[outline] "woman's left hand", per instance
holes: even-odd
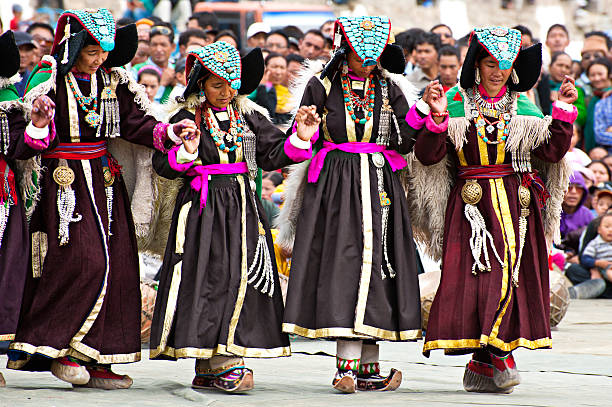
[[[318,129],[320,124],[321,120],[316,110],[316,106],[312,105],[310,106],[301,106],[298,111],[295,118],[297,125],[297,136],[301,139],[305,141],[309,141],[314,135]]]
[[[182,138],[181,135],[183,132],[187,132],[187,137],[195,137],[197,129],[197,127],[194,121],[189,119],[184,119],[172,125],[173,126],[172,131],[173,129],[174,134]]]
[[[570,104],[572,104],[576,101],[578,97],[578,93],[576,88],[574,79],[566,75],[564,80],[560,87],[558,92],[558,96],[557,100]]]
[[[31,119],[33,125],[38,128],[42,128],[48,126],[52,120],[54,115],[55,104],[48,96],[44,95],[37,98],[32,104]]]

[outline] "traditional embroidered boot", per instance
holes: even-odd
[[[491,353],[491,360],[494,368],[493,375],[493,379],[496,385],[501,388],[508,388],[520,384],[520,376],[513,357],[511,353],[503,357],[497,356]]]
[[[219,389],[228,392],[243,392],[251,390],[254,387],[253,374],[252,370],[243,366],[235,366],[217,375],[214,382],[214,386]]]
[[[6,382],[1,372],[0,375],[0,387],[4,387],[6,386]]]
[[[336,361],[337,371],[332,382],[332,386],[337,390],[344,393],[354,393],[356,389],[357,377],[357,373],[359,370],[362,344],[362,340],[337,340],[337,352]]]
[[[513,387],[505,388],[501,388],[496,385],[493,379],[493,373],[494,369],[493,365],[475,360],[471,360],[466,366],[463,379],[463,385],[465,390],[469,392],[490,393],[510,393],[513,391]]]
[[[89,373],[90,377],[89,381],[84,385],[75,384],[75,387],[82,387],[95,388],[107,390],[127,389],[131,387],[134,381],[127,375],[119,375],[112,372],[110,365],[106,365],[96,364],[97,365],[87,366],[87,372]]]
[[[51,364],[51,371],[54,376],[63,381],[76,385],[84,385],[88,383],[90,379],[90,375],[85,366],[83,366],[83,362],[75,358],[68,356],[56,359],[54,359]]]
[[[192,387],[198,389],[217,389],[214,385],[215,379],[215,375],[211,372],[210,366],[209,359],[196,359],[195,366],[195,376],[192,382]]]
[[[402,376],[401,372],[395,369],[391,369],[390,374],[386,377],[380,376],[379,357],[379,346],[374,343],[364,343],[362,347],[361,360],[357,377],[357,390],[362,391],[391,391],[397,389],[400,385],[402,380]]]

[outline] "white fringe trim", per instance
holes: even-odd
[[[10,77],[0,77],[0,89],[3,89],[11,85],[13,85],[21,81],[21,77],[19,73],[16,73],[16,74]]]
[[[51,74],[50,78],[46,81],[39,84],[35,87],[30,90],[23,98],[25,105],[31,106],[32,104],[39,96],[46,95],[52,90],[55,91],[56,89],[57,65],[56,61],[51,55],[46,55],[42,57],[41,61],[48,62],[51,64]]]

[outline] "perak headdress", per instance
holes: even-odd
[[[474,29],[471,34],[467,53],[465,58],[460,80],[461,87],[465,89],[471,88],[475,83],[475,65],[479,53],[483,49],[497,61],[501,70],[514,69],[518,78],[518,82],[508,81],[508,85],[511,90],[521,92],[531,89],[537,81],[540,75],[542,60],[542,47],[540,43],[526,49],[521,49],[522,34],[517,30],[505,27],[490,27],[488,28]]]
[[[53,47],[51,53],[57,59],[59,72],[63,75],[68,72],[75,62],[80,51],[88,43],[99,44],[103,50],[109,52],[108,57],[103,66],[107,68],[125,65],[132,59],[136,52],[138,46],[136,26],[131,24],[116,30],[113,15],[105,8],[98,9],[67,10],[58,19]],[[116,48],[117,43],[122,45]]]
[[[219,41],[205,46],[192,51],[188,54],[186,60],[185,71],[188,82],[183,97],[186,99],[189,95],[198,91],[199,89],[197,81],[209,72],[218,77],[228,82],[233,89],[237,90],[241,94],[248,94],[257,88],[263,76],[264,68],[263,56],[259,48],[255,48],[242,59],[237,49],[231,45],[223,41]],[[247,76],[243,75],[244,72],[248,72]]]

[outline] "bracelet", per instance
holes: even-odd
[[[436,112],[431,112],[431,115],[434,117],[444,117],[449,116],[449,114],[448,110],[440,113]]]

